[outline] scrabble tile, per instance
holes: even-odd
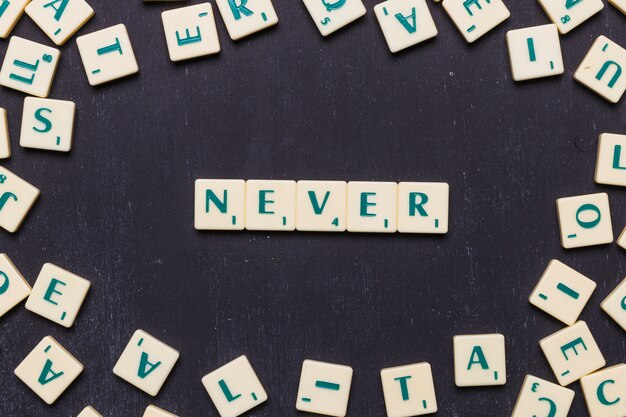
[[[516,81],[520,81],[545,77],[563,74],[564,68],[560,44],[559,34],[556,25],[552,24],[544,25],[509,31],[506,36],[513,79]]]
[[[572,30],[584,22],[604,8],[602,0],[539,0],[540,4],[552,22],[556,24],[560,33],[565,34]]]
[[[149,405],[151,406],[148,406],[143,415],[143,417],[179,417],[172,413],[168,412],[153,405]]]
[[[297,221],[297,230],[302,231],[313,231],[342,232],[346,230],[347,222],[346,214],[347,194],[347,183],[343,181],[297,181],[297,199],[296,203],[297,213],[296,217]]]
[[[38,97],[48,97],[60,57],[60,51],[54,48],[14,36],[10,40],[8,48],[0,72],[0,85],[20,91]]]
[[[611,243],[613,242],[613,236],[608,196],[606,193],[593,194],[557,199],[557,208],[560,227],[561,239],[562,246],[567,249]]]
[[[608,0],[610,4],[611,4],[624,14],[626,14],[626,0]]]
[[[89,406],[84,409],[83,410],[77,417],[104,417],[99,413],[97,412],[93,407]]]
[[[624,76],[623,71],[626,66],[626,49],[617,44],[604,36],[600,36],[594,43],[591,48],[574,74],[574,78],[581,83],[609,101],[616,104],[619,101],[626,90],[626,76]]]
[[[617,243],[621,248],[626,249],[626,226],[621,233],[617,241]]]
[[[296,181],[248,180],[246,183],[245,216],[246,230],[260,230],[291,231],[295,230],[296,216]]]
[[[438,32],[425,0],[388,0],[375,6],[374,11],[382,30],[390,51],[394,53],[437,36]]]
[[[506,382],[506,369],[505,340],[503,335],[499,334],[485,334],[481,335],[458,335],[453,338],[454,351],[455,383],[458,387],[504,385]]]
[[[432,373],[430,364],[426,363],[415,364],[384,369],[381,372],[381,376],[387,415],[389,417],[408,417],[437,413],[437,405]]]
[[[398,184],[398,231],[402,233],[425,233],[444,234],[448,232],[449,190],[449,185],[446,183],[434,183],[402,182]]]
[[[581,320],[572,326],[563,329],[541,340],[539,343],[560,385],[566,386],[595,371],[601,368],[605,365],[605,361],[586,323]]]
[[[621,417],[626,416],[626,364],[622,363],[602,370],[581,378],[581,385],[589,413],[590,417]]]
[[[353,22],[366,14],[366,9],[361,0],[303,0],[305,5],[321,34],[326,36]]]
[[[8,123],[7,114],[6,109],[0,108],[0,159],[5,159],[11,157],[11,152],[9,136]]]
[[[530,303],[568,325],[574,324],[591,296],[596,287],[596,283],[578,272],[557,260],[552,260],[538,282],[529,299]]]
[[[18,229],[38,197],[40,193],[38,189],[11,172],[5,168],[0,167],[0,227],[12,233]]]
[[[614,320],[626,331],[626,279],[624,279],[607,297],[601,304],[601,308]]]
[[[626,187],[626,135],[612,134],[605,133],[600,135],[599,139],[595,175],[595,183],[613,185]]]
[[[350,392],[353,371],[351,367],[347,366],[315,361],[306,359],[303,363],[296,405],[297,410],[306,412],[339,417],[346,416]]]
[[[31,290],[30,286],[6,254],[0,252],[0,318],[22,301],[30,294]]]
[[[511,15],[505,4],[500,0],[444,0],[442,4],[444,8],[468,43],[472,43],[507,19]]]
[[[31,311],[67,328],[73,325],[91,285],[90,281],[50,263],[44,264],[30,295],[26,303],[26,308]]]
[[[15,370],[15,375],[48,404],[53,404],[80,374],[83,370],[83,365],[66,350],[51,336],[43,337],[41,342],[34,349],[21,363]]]
[[[347,214],[348,219],[347,224],[347,230],[350,232],[370,232],[393,233],[397,231],[397,191],[398,187],[397,183],[389,182],[366,182],[350,181],[348,185]]]
[[[94,15],[94,11],[85,0],[32,0],[26,7],[26,12],[30,17],[56,45],[62,45],[73,35]]]
[[[194,223],[197,230],[243,230],[245,225],[245,219],[244,212],[245,204],[246,184],[244,180],[197,179],[195,183],[195,219]]]
[[[220,45],[213,11],[210,2],[190,6],[162,12],[162,20],[170,58],[173,61],[180,61],[218,53],[220,50]]]
[[[202,382],[221,417],[236,417],[246,412],[267,401],[268,396],[246,356],[241,356],[236,359],[203,377]]]
[[[226,26],[228,33],[232,40],[237,40],[275,25],[279,22],[271,0],[216,0],[218,8]]]
[[[72,146],[73,132],[76,104],[70,101],[46,99],[27,97],[24,102],[24,105],[20,143],[22,147],[48,150],[66,152],[70,151]]]
[[[95,86],[137,73],[138,71],[138,66],[128,34],[125,25],[119,24],[102,30],[78,37],[76,41],[81,58],[85,69],[89,84]]]
[[[156,396],[165,382],[177,361],[179,357],[179,352],[145,332],[142,330],[137,330],[132,337],[129,343],[120,357],[113,370],[114,374],[152,396]]]
[[[7,38],[19,19],[22,15],[26,6],[30,0],[0,0],[0,38]]]
[[[511,417],[551,416],[554,417],[567,417],[575,395],[574,391],[569,389],[531,375],[527,375],[524,381]]]

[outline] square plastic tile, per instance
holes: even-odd
[[[77,417],[104,417],[99,413],[97,412],[93,407],[89,406],[84,409],[83,410]]]
[[[604,184],[626,187],[626,135],[610,134],[606,133],[600,135],[599,139],[595,175],[595,183]]]
[[[617,103],[621,98],[626,90],[626,77],[623,72],[626,67],[626,49],[604,36],[600,36],[594,43],[591,48],[574,74],[575,79],[610,102]]]
[[[78,37],[76,41],[81,58],[85,69],[89,84],[95,86],[134,74],[138,72],[138,66],[126,28],[122,23],[102,30]]]
[[[203,377],[202,382],[219,413],[221,417],[236,417],[250,410],[267,401],[267,394],[246,356],[241,356],[236,359]]]
[[[0,3],[0,38],[7,38],[22,15],[26,6],[30,0],[2,0]]]
[[[151,406],[148,406],[143,415],[143,417],[178,417],[176,415],[159,408],[153,405],[149,405]]]
[[[510,11],[501,0],[444,0],[442,4],[444,8],[468,43],[472,43],[510,17]]]
[[[431,368],[430,364],[426,363],[415,364],[384,369],[381,372],[381,376],[387,414],[388,417],[408,417],[437,413],[437,404]]]
[[[48,404],[52,404],[61,396],[80,374],[83,370],[83,365],[66,350],[51,336],[46,336],[34,349],[18,366],[15,370],[15,375]]]
[[[20,91],[38,97],[46,97],[49,95],[60,57],[60,53],[57,49],[21,38],[14,36],[10,39],[8,48],[0,72],[0,85]]]
[[[346,417],[353,373],[352,367],[310,360],[305,360],[303,364],[296,404],[296,409],[300,411],[338,417]]]
[[[246,230],[285,231],[291,231],[295,230],[296,222],[296,182],[287,180],[286,181],[276,180],[249,180],[246,182],[245,215]]]
[[[7,114],[6,109],[0,108],[0,159],[5,159],[11,157],[11,151],[8,125]]]
[[[449,194],[449,185],[446,183],[432,183],[402,182],[398,184],[398,231],[402,233],[423,233],[444,234],[448,232]]]
[[[246,184],[244,180],[198,179],[195,183],[195,219],[194,223],[197,230],[243,230],[245,226],[245,202]]]
[[[584,22],[603,9],[604,5],[602,0],[539,0],[540,4],[552,22],[556,24],[560,33],[565,34],[572,30]]]
[[[557,209],[560,227],[561,239],[562,246],[567,249],[596,245],[613,243],[613,235],[608,195],[604,193],[593,194],[557,199]]]
[[[347,183],[343,181],[297,181],[297,200],[296,204],[297,212],[296,218],[297,224],[297,230],[302,231],[337,232],[342,232],[346,230],[347,222],[346,214],[347,196]]]
[[[594,339],[586,323],[581,320],[574,325],[563,329],[541,340],[539,343],[560,385],[566,386],[595,371],[601,368],[605,365],[605,360]]]
[[[120,357],[113,370],[114,374],[152,396],[156,396],[165,382],[179,358],[179,352],[145,332],[142,330],[137,330],[132,337],[130,341]]]
[[[587,303],[596,287],[596,283],[580,273],[557,260],[552,260],[549,264],[532,293],[529,299],[530,303],[568,325],[574,324]]]
[[[0,227],[12,233],[18,229],[38,197],[40,193],[38,189],[5,168],[0,167]]]
[[[56,45],[63,45],[73,35],[94,15],[94,11],[85,0],[32,0],[26,7],[26,12],[31,18]]]
[[[215,54],[220,51],[220,45],[213,11],[210,3],[199,4],[166,11],[162,13],[162,20],[167,44],[170,58],[174,62]]]
[[[506,370],[505,339],[503,335],[499,334],[485,334],[481,335],[458,335],[453,338],[454,351],[455,383],[459,387],[504,385],[507,379]]]
[[[564,68],[560,44],[559,34],[556,25],[552,24],[544,25],[509,31],[506,36],[513,79],[516,81],[520,81],[545,77],[563,74]]]
[[[581,379],[581,385],[590,417],[619,417],[626,416],[626,385],[626,364],[620,364],[602,370]]]
[[[626,331],[626,279],[624,279],[607,297],[601,304],[601,308]]]
[[[608,0],[610,4],[611,4],[620,11],[626,15],[626,0]]]
[[[524,417],[539,416],[543,415],[555,417],[567,417],[575,395],[574,391],[528,374],[524,380],[519,396],[513,411],[512,417]]]
[[[328,1],[314,0],[303,0],[304,4],[309,12],[318,29],[323,36],[327,36],[335,31],[348,25],[366,14],[366,10],[361,0],[332,0]]]
[[[353,232],[395,233],[397,230],[397,222],[398,184],[393,182],[366,182],[350,181],[348,185],[347,214],[348,219],[347,230]]]
[[[6,254],[2,253],[0,256],[0,317],[1,317],[27,297],[31,291],[31,287],[19,271]]]
[[[426,0],[389,0],[375,6],[374,10],[384,35],[389,48],[392,53],[400,51],[427,40],[435,37],[438,33],[436,26],[427,5]]]
[[[26,303],[26,308],[31,311],[67,328],[71,327],[74,323],[86,296],[91,286],[90,281],[50,263],[44,264],[30,295]]]
[[[218,8],[226,26],[228,33],[232,40],[237,40],[275,25],[279,22],[271,0],[216,0]]]
[[[72,146],[74,122],[76,109],[76,104],[70,101],[46,99],[27,97],[24,102],[21,134],[20,137],[20,146],[27,148],[32,148],[64,152],[69,152]]]

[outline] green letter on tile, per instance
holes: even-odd
[[[423,206],[427,203],[429,199],[427,195],[428,194],[416,192],[411,192],[409,195],[409,216],[415,216],[417,210],[418,214],[423,217],[427,217],[428,215]],[[417,204],[416,199],[419,195],[421,201]]]
[[[236,0],[228,0],[228,2],[232,11],[235,20],[240,20],[242,16],[242,15],[249,16],[253,15],[253,12],[244,6],[247,4],[248,0],[240,0],[240,4],[238,5],[236,4]]]
[[[51,360],[47,359],[43,369],[38,379],[38,381],[41,385],[45,385],[50,382],[62,376],[64,372],[55,373],[52,369],[53,362]],[[52,375],[49,379],[48,376],[50,374]]]
[[[57,294],[61,295],[63,294],[55,289],[57,285],[67,286],[65,285],[67,284],[63,282],[53,277],[44,295],[44,300],[49,302],[55,305],[59,304],[50,298],[54,295],[52,294]]]
[[[363,217],[375,217],[376,215],[377,214],[369,213],[368,211],[368,207],[372,206],[376,206],[376,203],[369,202],[368,200],[369,196],[374,196],[377,194],[373,192],[363,192],[365,193],[361,193],[360,204],[360,216]]]
[[[405,16],[400,13],[395,14],[396,18],[409,33],[412,34],[416,32],[416,8],[414,7],[412,8],[412,12],[409,16]],[[411,22],[410,24],[408,19],[411,19],[412,23]]]
[[[567,350],[573,350],[578,357],[578,353],[576,349],[576,346],[580,344],[583,346],[584,350],[587,350],[586,346],[582,338],[578,338],[573,341],[561,347],[561,350],[566,360],[570,360],[569,359],[567,355]]]
[[[33,130],[40,133],[44,133],[48,132],[52,129],[52,125],[51,121],[41,114],[44,112],[48,113],[52,113],[52,110],[47,108],[40,108],[35,111],[35,118],[43,124],[43,128],[40,129],[36,127],[33,127]]]
[[[405,376],[403,377],[399,377],[394,379],[395,381],[399,381],[400,383],[401,390],[402,396],[403,401],[407,401],[409,400],[409,396],[407,380],[413,378],[410,376]]]
[[[576,213],[576,221],[582,228],[589,229],[596,227],[600,223],[601,219],[601,211],[596,205],[592,204],[584,204],[580,206]],[[594,211],[597,215],[597,219],[590,221],[584,221],[580,220],[580,214],[586,211]]]
[[[227,190],[224,190],[223,194],[223,198],[224,199],[220,200],[213,191],[207,188],[206,193],[206,212],[209,212],[210,201],[212,201],[218,210],[222,213],[227,213]]]
[[[488,370],[489,368],[488,364],[481,346],[474,346],[467,369],[470,370],[474,364],[479,364],[483,370]]]
[[[224,380],[220,380],[218,383],[227,400],[229,403],[234,401],[240,397],[241,397],[241,394],[236,394],[238,395],[233,396],[229,388]]]
[[[274,212],[272,211],[268,211],[265,205],[272,204],[275,202],[272,200],[266,200],[266,194],[273,193],[274,193],[274,190],[260,190],[259,193],[259,214],[274,214]]]
[[[161,365],[161,361],[154,363],[150,363],[148,359],[148,355],[146,352],[142,352],[140,361],[140,365],[138,371],[138,375],[141,379],[145,378],[152,372]]]
[[[322,202],[321,206],[320,206],[315,193],[314,191],[308,191],[308,195],[312,205],[315,214],[317,215],[321,215],[328,200],[331,191],[327,191]]]
[[[65,10],[67,5],[69,2],[69,0],[54,0],[42,6],[45,8],[50,7],[56,11],[54,18],[56,21],[60,21],[61,18]],[[61,3],[58,8],[55,5],[56,3]]]
[[[619,403],[621,399],[620,397],[617,398],[613,401],[608,401],[606,397],[604,392],[604,388],[606,384],[615,384],[615,380],[605,380],[598,386],[597,391],[597,396],[599,401],[604,405],[610,406]]]
[[[620,165],[621,153],[622,148],[621,145],[615,145],[614,150],[613,165],[613,169],[624,170],[626,170],[626,166],[622,166]]]
[[[2,280],[2,285],[0,285],[0,295],[4,294],[8,289],[9,287],[9,279],[7,275],[2,271],[0,271],[0,277],[3,281]]]

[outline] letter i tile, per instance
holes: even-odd
[[[15,375],[21,380],[48,404],[53,404],[80,374],[83,370],[83,365],[66,350],[51,336],[46,336],[22,362],[15,370]]]
[[[73,325],[91,285],[89,281],[77,275],[63,269],[50,263],[46,263],[42,268],[40,273],[29,297],[26,303],[26,308],[30,311],[40,315],[56,323],[68,328]]]
[[[155,338],[142,330],[137,330],[132,337],[129,343],[120,357],[113,370],[114,374],[147,393],[152,396],[156,396],[165,382],[179,358],[179,352],[171,347]]]

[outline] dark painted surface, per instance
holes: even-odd
[[[562,39],[566,73],[561,77],[519,84],[511,80],[504,35],[506,30],[549,22],[537,2],[508,1],[513,17],[474,45],[467,45],[438,5],[430,5],[440,33],[436,39],[393,57],[388,51],[372,11],[375,0],[366,0],[367,17],[327,39],[321,37],[300,1],[275,0],[280,25],[237,43],[230,42],[220,16],[217,20],[223,50],[219,56],[176,65],[168,60],[159,12],[177,4],[144,4],[140,1],[91,1],[97,15],[80,33],[86,33],[122,22],[127,24],[142,72],[137,76],[97,88],[89,87],[73,38],[65,47],[51,97],[74,100],[79,105],[74,150],[68,155],[22,149],[18,145],[23,94],[1,88],[0,105],[8,109],[14,156],[3,165],[42,189],[42,196],[17,235],[0,234],[0,245],[32,284],[44,262],[52,262],[90,279],[94,285],[74,328],[68,331],[19,307],[0,320],[0,416],[74,416],[89,403],[108,416],[140,416],[151,402],[186,417],[218,416],[199,380],[203,375],[243,353],[249,356],[269,394],[269,402],[251,412],[251,416],[293,416],[301,363],[306,357],[351,365],[355,370],[349,416],[384,416],[379,370],[384,367],[423,361],[432,363],[441,416],[509,416],[525,373],[555,380],[536,342],[563,326],[527,303],[527,298],[550,258],[560,259],[598,282],[598,287],[582,316],[589,324],[609,364],[626,360],[624,332],[601,311],[598,305],[626,274],[626,253],[615,245],[567,251],[560,247],[555,206],[558,197],[605,191],[610,194],[615,234],[626,224],[625,191],[594,184],[595,146],[599,132],[626,132],[624,103],[612,106],[576,83],[571,76],[596,36],[603,34],[626,45],[626,18],[611,7]],[[277,233],[199,233],[193,229],[193,181],[198,178],[243,178],[447,181],[451,188],[450,234],[443,236]],[[53,335],[87,366],[84,373],[54,407],[48,407],[13,375],[13,369],[45,335]],[[453,382],[452,335],[478,332],[502,332],[507,336],[508,384],[500,388],[456,389]],[[142,328],[182,351],[181,359],[158,397],[154,400],[113,375],[111,370],[135,329]],[[22,19],[14,34],[51,44],[28,18]],[[577,393],[571,416],[586,415],[578,384],[572,385]]]

